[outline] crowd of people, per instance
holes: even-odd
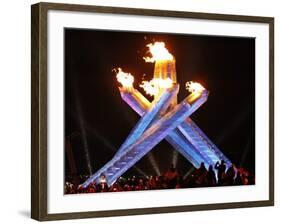
[[[242,168],[237,168],[233,165],[227,169],[226,162],[222,161],[216,163],[215,166],[210,166],[206,170],[205,164],[201,162],[201,166],[193,171],[188,176],[184,177],[171,165],[168,171],[159,176],[134,176],[130,178],[120,177],[112,186],[108,186],[105,175],[101,175],[98,183],[93,182],[84,189],[80,184],[75,184],[71,177],[67,177],[65,185],[65,193],[68,194],[84,193],[107,192],[135,191],[142,190],[165,189],[187,188],[202,187],[227,186],[240,185],[251,185],[255,183],[255,177],[246,170]],[[81,179],[81,183],[85,181],[89,177],[84,175]]]

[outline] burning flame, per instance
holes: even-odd
[[[127,88],[131,88],[133,86],[134,78],[130,73],[127,73],[123,72],[121,68],[118,68],[118,71],[116,75],[117,81],[121,83],[123,87]]]
[[[156,42],[152,44],[153,43],[151,43],[146,46],[149,48],[149,52],[151,53],[152,57],[143,57],[143,59],[147,62],[153,63],[153,62],[161,60],[173,60],[173,55],[169,53],[169,52],[165,47],[165,43],[163,42]]]
[[[186,84],[186,88],[189,92],[194,93],[199,93],[203,91],[204,90],[206,89],[199,83],[195,82],[190,81],[192,82],[187,82]]]
[[[146,93],[152,96],[154,96],[158,95],[161,89],[167,89],[172,87],[173,81],[169,78],[164,79],[160,78],[156,78],[149,81],[142,81],[142,84],[141,82],[140,87],[144,89]]]

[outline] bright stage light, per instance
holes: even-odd
[[[173,152],[172,159],[172,163],[176,169],[177,166],[178,158],[178,151],[174,150]]]
[[[191,167],[183,177],[183,181],[184,180],[196,169],[193,167],[192,168]]]
[[[141,169],[137,166],[136,165],[132,167],[144,177],[147,177],[149,175],[146,173]]]
[[[159,177],[161,174],[160,170],[152,153],[151,151],[149,154],[148,152],[148,158],[154,170]]]
[[[114,152],[118,151],[117,150],[116,148],[109,140],[96,130],[87,126],[87,130],[102,142],[106,147],[107,148]],[[139,166],[134,165],[133,168],[139,173],[143,176],[147,176],[147,175],[143,170],[138,167]]]
[[[87,131],[100,141],[104,144],[104,146],[114,152],[116,151],[116,147],[105,137],[95,129],[91,127],[87,126],[86,127]]]
[[[78,119],[79,124],[82,138],[83,148],[84,151],[87,164],[88,172],[89,170],[90,175],[92,175],[92,168],[90,156],[89,151],[88,142],[87,140],[85,127],[84,120],[82,116],[82,113],[80,103],[79,104],[77,97],[76,100],[76,107],[77,111]]]
[[[252,140],[250,137],[249,139],[243,150],[243,152],[242,156],[240,160],[239,167],[243,167],[243,165],[248,154],[251,147],[251,142],[252,144],[251,140]]]

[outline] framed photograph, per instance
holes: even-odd
[[[39,221],[50,220],[130,215],[265,206],[272,206],[274,202],[274,18],[187,12],[48,3],[39,3],[32,6],[32,183],[32,200],[31,217]]]

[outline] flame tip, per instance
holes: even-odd
[[[127,73],[123,72],[121,68],[119,67],[118,69],[117,67],[118,73],[115,69],[117,81],[121,83],[122,85],[122,87],[127,88],[131,88],[133,87],[134,77],[130,74],[132,73]]]
[[[163,42],[153,42],[155,43],[150,43],[146,45],[149,49],[150,54],[151,52],[152,57],[143,57],[146,63],[147,62],[153,63],[153,62],[161,60],[173,60],[174,58],[172,54],[171,54],[165,46],[165,43]]]
[[[185,86],[186,86],[186,88],[189,92],[193,93],[197,92],[196,93],[204,91],[205,89],[200,83],[191,81],[189,82],[187,82]]]
[[[142,81],[142,82],[139,86],[144,89],[147,94],[153,96],[154,96],[158,95],[161,89],[168,89],[172,87],[173,85],[173,81],[169,78],[164,79],[160,78],[155,78],[149,81]]]

